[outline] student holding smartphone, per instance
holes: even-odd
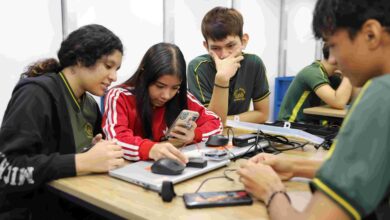
[[[191,94],[187,92],[186,63],[182,53],[176,45],[165,43],[159,43],[149,48],[133,76],[122,84],[110,90],[105,99],[105,112],[103,116],[103,131],[109,139],[115,138],[125,151],[124,158],[133,161],[150,159],[157,160],[164,157],[175,159],[184,163],[188,163],[188,158],[177,149],[169,140],[173,139],[183,145],[206,140],[210,135],[222,133],[222,124],[220,118],[214,113],[208,110]],[[184,108],[199,113],[198,120],[190,122],[191,127],[181,122],[177,123],[168,135],[167,131]],[[168,141],[164,141],[169,134]]]

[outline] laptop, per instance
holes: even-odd
[[[203,168],[198,168],[186,167],[182,174],[173,176],[165,175],[155,174],[151,172],[151,167],[154,161],[140,161],[132,163],[120,168],[113,170],[109,171],[109,175],[129,182],[154,191],[161,192],[162,185],[163,181],[170,181],[174,184],[184,181],[191,178],[227,165],[231,160],[226,159],[219,161],[213,161],[209,160],[207,166]]]
[[[211,151],[215,151],[216,149],[224,151],[226,149],[222,147],[207,147],[204,142],[188,145],[179,149],[188,157],[201,157],[208,160],[207,166],[203,168],[198,168],[186,167],[182,174],[173,176],[156,174],[152,173],[150,169],[154,161],[138,161],[117,169],[109,171],[109,175],[118,178],[154,191],[160,192],[163,181],[170,181],[174,184],[178,183],[199,175],[206,173],[224,166],[229,163],[231,158],[239,157],[249,152],[263,148],[268,147],[268,142],[262,139],[258,144],[257,148],[250,146],[243,147],[227,146],[228,151],[225,156],[218,158],[213,158],[205,157],[205,154]]]

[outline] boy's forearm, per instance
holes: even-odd
[[[295,177],[301,177],[310,178],[314,178],[315,175],[318,170],[321,166],[323,162],[324,161],[312,160],[305,159],[299,158],[293,158],[295,159],[291,159],[293,166],[293,172]]]
[[[210,110],[217,114],[221,119],[222,123],[225,124],[226,122],[228,110],[229,85],[229,80],[222,77],[217,73],[215,79],[214,87],[213,88],[212,95],[208,108]]]
[[[264,123],[268,118],[268,114],[267,114],[263,112],[252,110],[254,111],[249,111],[242,113],[238,115],[240,119],[240,121],[256,123]],[[229,120],[233,120],[234,119],[234,115],[230,115],[226,118]]]
[[[348,78],[344,77],[342,80],[341,84],[339,86],[336,91],[336,95],[335,99],[339,101],[343,107],[347,104],[351,96],[352,90],[352,86]]]
[[[281,194],[277,194],[273,199],[269,207],[268,208],[268,212],[271,220],[272,219],[276,219],[274,220],[283,219],[288,219],[292,220],[299,219],[303,219],[304,215],[304,214],[299,212],[294,208],[293,207],[285,196],[286,195]]]
[[[228,89],[220,88],[214,86],[213,92],[208,108],[210,110],[217,114],[221,119],[222,123],[225,124],[227,116],[228,108]]]

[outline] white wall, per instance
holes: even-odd
[[[287,50],[286,59],[286,75],[291,76],[295,75],[304,67],[310,64],[315,60],[316,50],[316,41],[313,34],[311,26],[312,22],[313,12],[316,0],[286,0],[287,20],[287,31],[286,52]]]
[[[1,122],[5,111],[13,89],[19,79],[20,74],[24,71],[26,66],[40,59],[55,57],[62,38],[61,5],[61,1],[45,0],[34,1],[28,0],[14,0],[10,1],[0,1],[0,25],[1,29],[0,40],[0,63],[1,71],[0,90],[1,94],[0,99],[0,120]],[[35,111],[34,108],[29,111]]]
[[[174,32],[174,43],[178,45],[182,51],[185,57],[187,64],[194,58],[200,55],[207,53],[207,50],[203,47],[203,43],[204,39],[201,30],[201,22],[204,16],[208,11],[217,6],[231,7],[231,1],[229,0],[198,1],[188,0],[174,0],[174,27],[173,25]]]
[[[274,79],[278,74],[278,58],[279,40],[280,14],[281,0],[252,0],[250,1],[236,1],[235,7],[241,12],[244,18],[244,32],[249,33],[249,42],[245,51],[249,53],[254,53],[261,57],[266,67],[270,91],[270,121],[272,116],[274,99]]]
[[[61,18],[61,1],[45,0],[14,0],[12,1],[0,1],[0,26],[3,30],[0,36],[0,63],[3,74],[0,83],[0,121],[1,121],[13,88],[17,81],[20,74],[28,64],[41,58],[56,57],[56,53],[62,40],[62,24],[64,24],[65,35],[83,25],[93,23],[101,24],[107,27],[120,37],[123,42],[125,50],[122,67],[118,72],[118,79],[117,84],[122,82],[131,76],[147,49],[152,45],[159,42],[166,41],[175,43],[181,48],[188,63],[192,58],[206,52],[202,45],[203,39],[200,28],[201,21],[206,12],[216,6],[236,7],[244,16],[244,32],[248,33],[250,37],[249,43],[245,51],[259,55],[265,63],[271,91],[271,101],[270,106],[272,114],[273,103],[274,77],[278,75],[294,75],[303,67],[311,63],[315,56],[315,42],[311,30],[311,18],[315,0],[285,0],[287,12],[287,41],[283,44],[287,57],[285,73],[278,73],[279,60],[278,56],[279,46],[281,0],[159,0],[125,0],[119,1],[97,0],[63,0],[64,22]]]
[[[131,0],[121,1],[93,0],[66,0],[66,12],[67,31],[68,33],[84,25],[95,23],[103,25],[113,31],[121,39],[124,46],[124,55],[121,68],[118,72],[118,81],[112,85],[120,84],[129,78],[136,69],[147,49],[154,44],[163,41],[163,1],[147,0]],[[95,97],[99,103],[100,98]]]
[[[240,1],[221,0],[215,1],[208,1],[176,0],[174,7],[174,34],[174,42],[181,48],[188,64],[195,57],[208,52],[203,46],[204,40],[201,31],[201,22],[205,14],[214,7],[219,6],[231,7],[231,5],[242,13],[244,20],[244,32],[249,34],[250,40],[245,52],[256,54],[262,58],[267,70],[267,74],[271,90],[270,103],[271,113],[273,108],[273,103],[274,77],[277,76],[279,34],[280,12],[280,0],[262,0]]]

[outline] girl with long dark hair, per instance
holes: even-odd
[[[222,129],[222,125],[218,116],[201,105],[195,97],[187,91],[186,68],[186,64],[182,53],[179,48],[175,45],[167,43],[160,43],[153,46],[147,51],[134,75],[121,85],[110,90],[106,96],[105,103],[105,112],[103,116],[103,130],[108,138],[116,138],[124,150],[125,155],[124,158],[130,160],[145,160],[152,159],[156,160],[165,157],[176,159],[184,163],[189,159],[179,151],[172,143],[163,141],[167,135],[166,133],[168,129],[182,110],[187,109],[198,112],[200,116],[189,130],[180,126],[175,127],[176,132],[170,134],[175,141],[184,145],[194,142],[199,142],[207,139],[210,135],[221,133]]]

